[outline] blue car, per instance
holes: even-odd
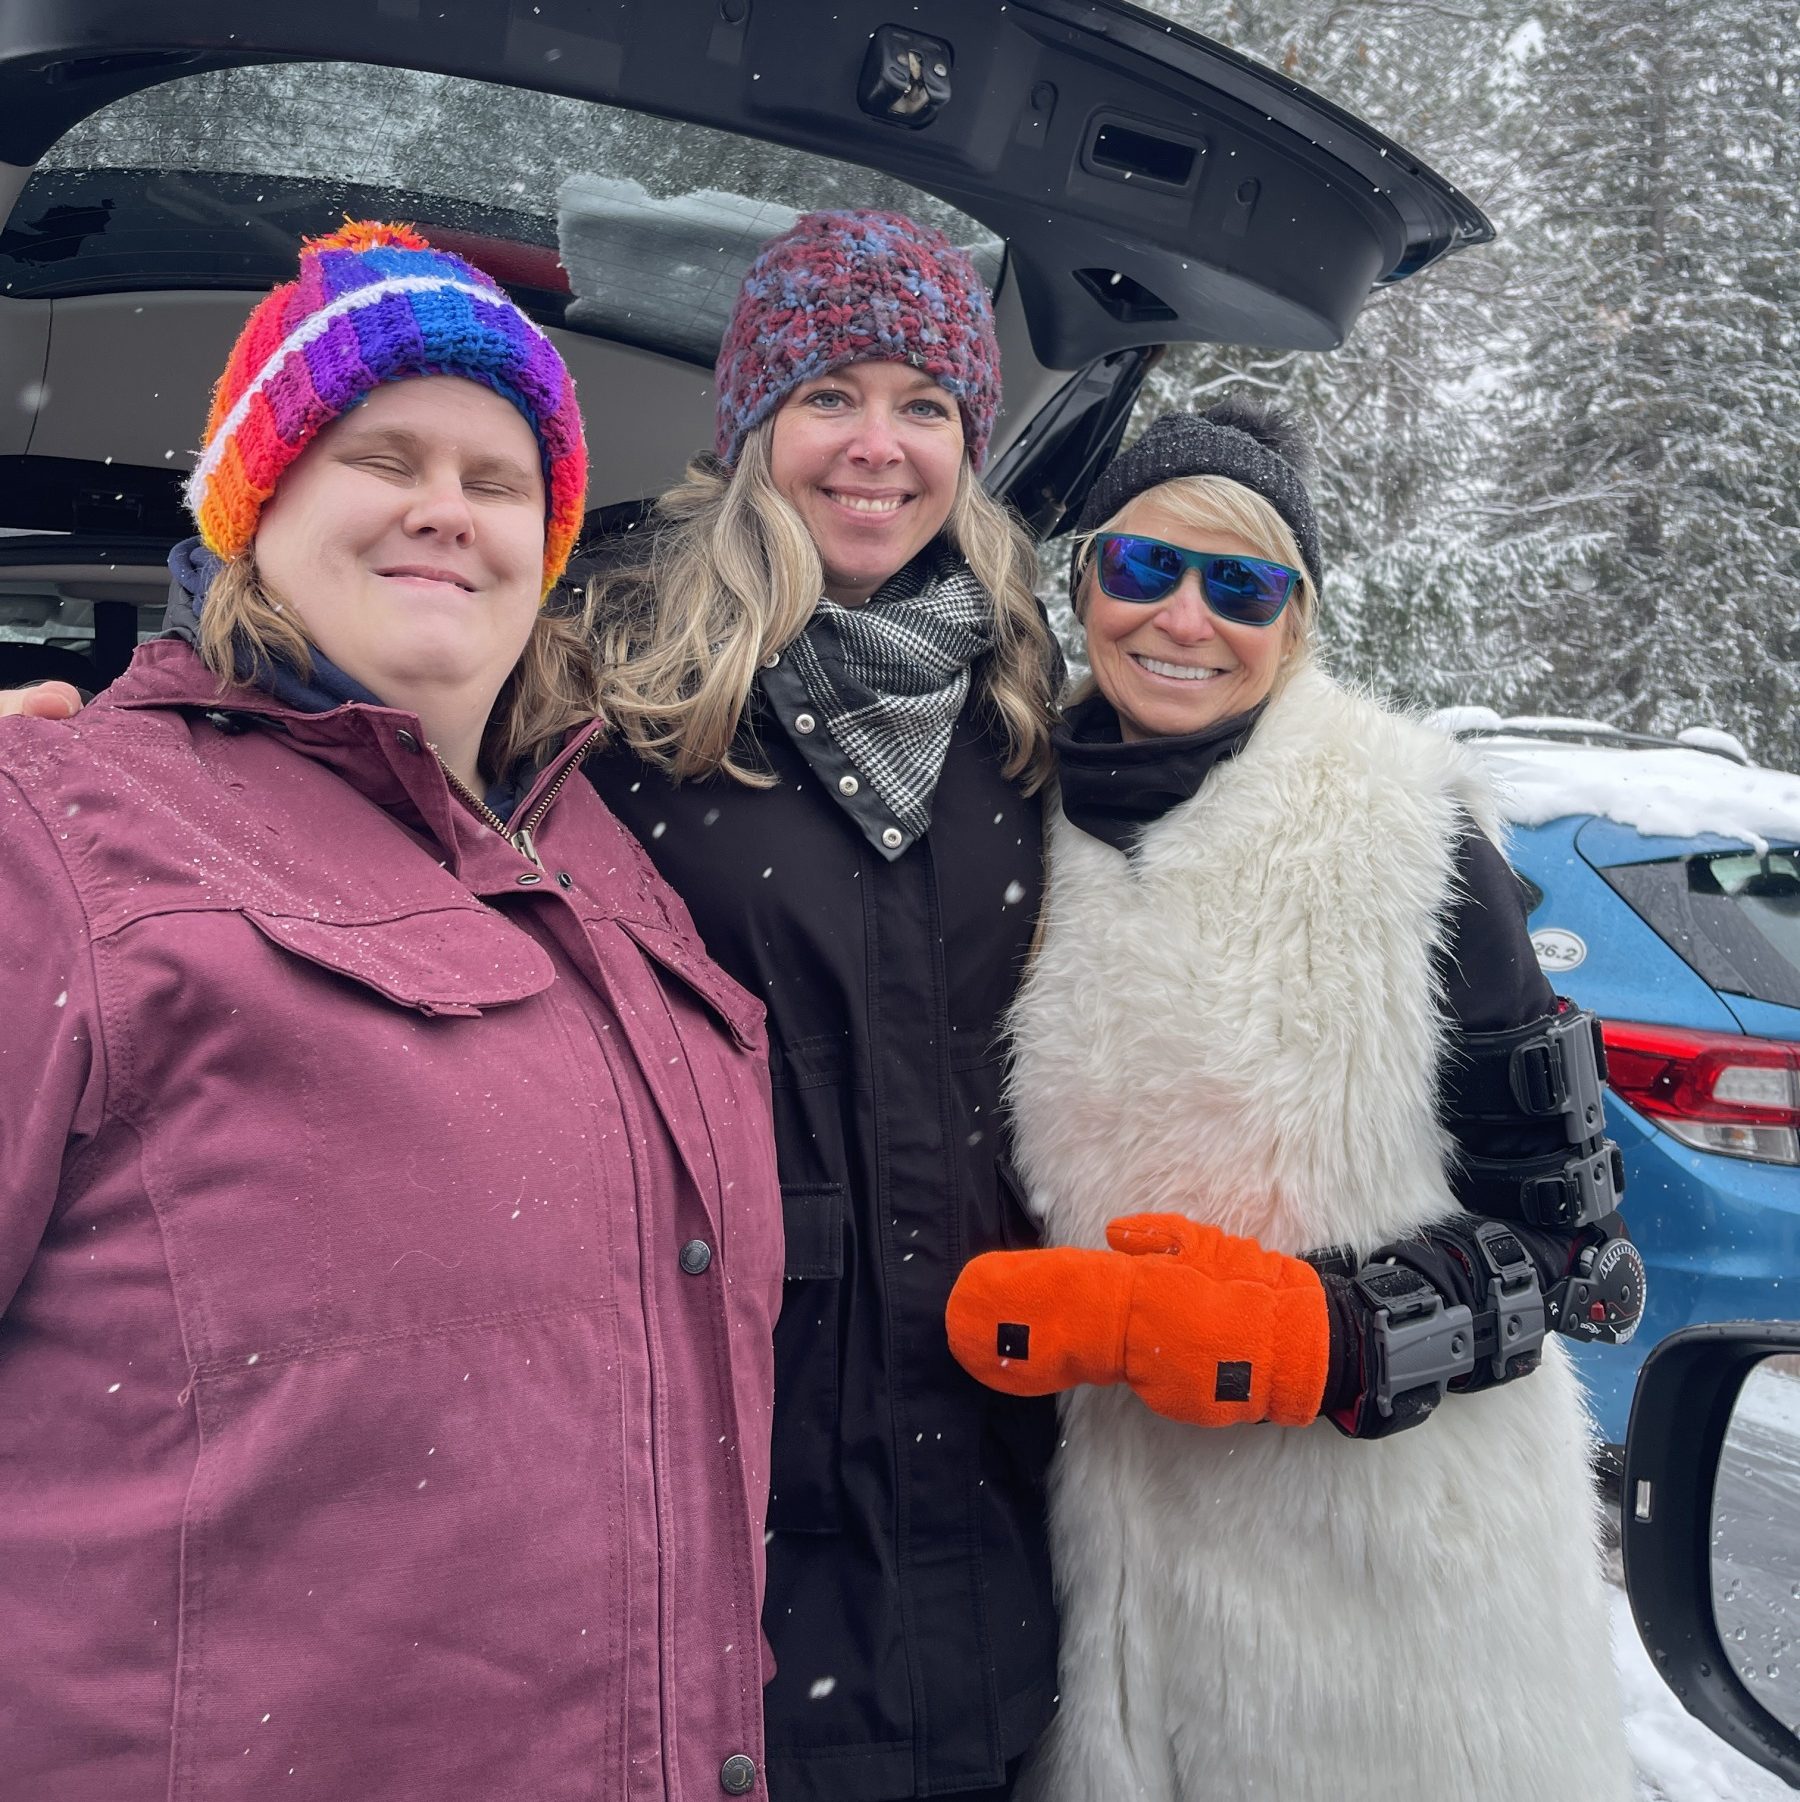
[[[1485,709],[1446,709],[1435,721],[1480,750],[1498,778],[1510,826],[1509,856],[1528,893],[1534,950],[1554,989],[1601,1016],[1609,1061],[1608,1127],[1625,1155],[1627,1220],[1648,1268],[1646,1316],[1630,1345],[1575,1347],[1605,1442],[1622,1445],[1638,1368],[1656,1342],[1690,1323],[1800,1315],[1800,777],[1752,766],[1729,734],[1697,729],[1672,740],[1625,734],[1590,722],[1501,718]]]

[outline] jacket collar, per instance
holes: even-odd
[[[381,699],[315,649],[312,655],[310,672],[304,676],[289,665],[277,663],[268,670],[266,681],[256,681],[255,671],[240,661],[237,673],[241,681],[268,688],[279,699],[298,710],[320,712],[351,701],[380,706]],[[176,637],[198,647],[200,613],[212,581],[223,565],[196,535],[176,544],[166,560],[172,579],[164,616],[164,635]]]
[[[427,744],[416,713],[353,700],[317,712],[252,685],[222,684],[183,638],[165,637],[140,646],[128,670],[105,691],[107,705],[131,711],[161,710],[199,714],[228,735],[258,728],[276,733],[299,754],[327,768],[409,828],[428,837],[443,852],[453,873],[459,873],[464,850],[495,831],[453,793],[448,775]],[[559,779],[596,744],[601,723],[597,718],[575,726],[508,815],[505,823],[514,832],[557,792]]]
[[[353,702],[379,707],[385,705],[379,697],[314,647],[306,674],[281,661],[259,671],[240,657],[236,673],[241,683],[266,689],[278,700],[299,711],[319,713]],[[177,544],[167,558],[171,581],[165,609],[163,636],[179,638],[198,649],[200,617],[208,591],[223,565],[196,535]],[[483,796],[486,805],[503,818],[511,816],[530,777],[530,769],[520,764],[502,775]]]

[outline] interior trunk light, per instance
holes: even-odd
[[[1788,1042],[1657,1025],[1604,1021],[1609,1085],[1629,1104],[1679,1140],[1698,1149],[1764,1162],[1800,1165],[1800,1045]]]

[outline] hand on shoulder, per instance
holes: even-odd
[[[80,710],[83,704],[80,694],[71,684],[59,681],[47,681],[22,688],[0,691],[0,717],[19,716],[58,720],[70,718]]]

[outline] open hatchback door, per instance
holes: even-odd
[[[115,676],[161,608],[163,552],[188,529],[179,499],[211,384],[254,297],[292,274],[298,239],[359,215],[405,219],[489,270],[555,335],[582,388],[600,513],[656,493],[711,436],[710,367],[738,281],[760,242],[808,207],[880,205],[924,216],[970,249],[994,289],[1007,395],[989,479],[1042,534],[1060,528],[1119,439],[1155,348],[1187,340],[1326,350],[1341,342],[1371,291],[1492,234],[1478,208],[1379,134],[1273,72],[1116,0],[514,0],[0,0],[0,395],[0,681],[61,674],[93,688]]]

